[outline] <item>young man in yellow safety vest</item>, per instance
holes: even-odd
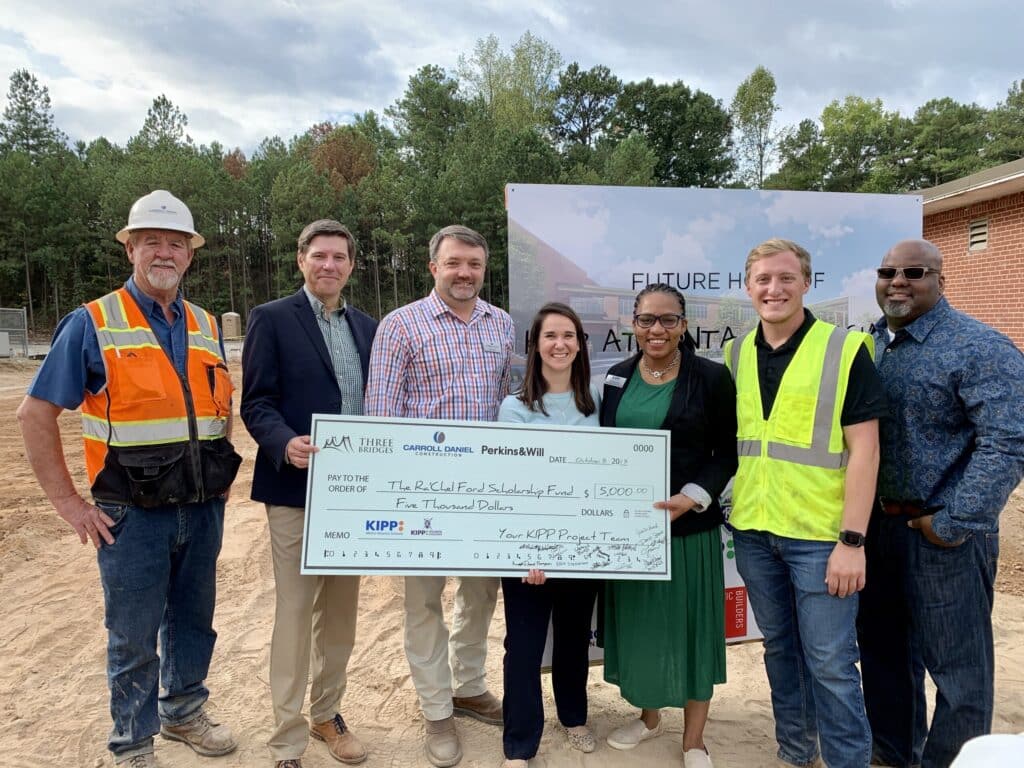
[[[738,569],[747,587],[751,608],[765,640],[765,665],[771,687],[779,759],[796,766],[816,765],[820,753],[829,768],[867,768],[872,744],[857,667],[856,616],[865,576],[864,537],[873,500],[878,462],[878,420],[885,412],[885,397],[872,361],[872,340],[866,333],[844,330],[816,319],[802,304],[811,280],[810,256],[804,248],[789,240],[771,239],[751,250],[745,266],[745,286],[760,320],[755,328],[725,345],[725,359],[737,385],[738,446],[739,464],[734,483],[731,517]]]

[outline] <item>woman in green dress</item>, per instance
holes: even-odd
[[[642,710],[638,718],[614,730],[608,737],[609,746],[626,750],[662,732],[661,707],[684,708],[683,754],[685,768],[709,768],[712,764],[703,736],[714,685],[725,682],[724,581],[720,529],[724,519],[717,499],[737,467],[735,388],[725,366],[698,356],[685,319],[685,299],[676,289],[661,283],[649,285],[638,294],[634,307],[633,327],[639,353],[608,371],[600,410],[602,426],[671,430],[670,483],[675,495],[653,506],[668,511],[671,521],[671,581],[608,581],[604,599],[605,680],[618,685],[624,698]]]

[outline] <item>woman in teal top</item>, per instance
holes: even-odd
[[[504,666],[503,734],[504,768],[526,768],[528,760],[536,755],[543,734],[544,716],[540,677],[542,656],[550,620],[553,629],[552,682],[558,717],[571,747],[589,753],[597,746],[587,723],[587,684],[592,615],[599,583],[593,580],[562,578],[548,580],[541,569],[530,569],[524,577],[502,578],[506,628]],[[590,370],[581,321],[572,309],[561,303],[549,303],[540,309],[530,329],[523,389],[504,399],[499,412],[499,421],[526,423],[598,426],[599,392],[589,384]]]
[[[694,341],[686,331],[685,300],[677,290],[665,284],[651,284],[639,293],[634,306],[633,329],[640,353],[612,368],[605,380],[600,420],[603,426],[671,430],[670,481],[674,496],[653,506],[668,511],[671,521],[671,581],[609,581],[604,597],[605,680],[619,685],[623,697],[642,710],[638,718],[612,731],[607,743],[616,749],[629,749],[661,732],[661,707],[682,707],[684,711],[683,751],[685,768],[710,768],[712,764],[703,736],[714,685],[725,681],[724,577],[719,526],[724,522],[717,498],[736,469],[736,401],[734,383],[724,366],[696,355]]]

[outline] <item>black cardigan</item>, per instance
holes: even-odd
[[[673,522],[671,528],[673,536],[683,536],[711,529],[723,523],[723,516],[718,498],[737,468],[736,435],[737,429],[735,385],[725,366],[697,355],[691,349],[680,344],[680,366],[669,409],[660,428],[671,431],[670,491],[677,494],[686,483],[693,482],[705,489],[712,498],[712,504],[702,512],[689,511]],[[601,426],[615,426],[615,418],[621,398],[640,360],[638,354],[612,367],[606,375],[622,377],[627,382],[621,387],[611,385],[605,379],[600,414]]]

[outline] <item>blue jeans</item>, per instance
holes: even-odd
[[[745,583],[756,622],[764,637],[764,658],[771,691],[779,758],[794,765],[809,765],[817,758],[819,738],[821,755],[829,768],[865,768],[869,765],[871,739],[857,667],[858,653],[856,630],[858,595],[840,598],[828,594],[825,578],[827,561],[835,546],[832,542],[809,541],[786,538],[763,532],[736,530],[734,536],[737,568]]]
[[[917,531],[907,527],[908,517],[876,515],[869,526],[867,545],[867,586],[863,592],[858,623],[867,710],[873,733],[875,761],[888,766],[938,768],[948,766],[968,739],[991,732],[993,710],[994,655],[991,616],[998,552],[998,534],[973,534],[957,548],[934,547]],[[927,727],[924,676],[926,667],[936,685],[937,693],[931,728]]]
[[[116,756],[152,752],[154,737],[162,722],[173,726],[190,720],[209,697],[204,684],[217,635],[212,627],[216,590],[216,563],[223,535],[224,501],[216,499],[182,506],[172,505],[146,509],[125,505],[99,504],[115,523],[111,531],[116,541],[98,550],[98,564],[104,593],[105,625],[108,630],[107,673],[111,696],[110,708],[113,724],[107,748]],[[158,636],[161,653],[157,656]]]

